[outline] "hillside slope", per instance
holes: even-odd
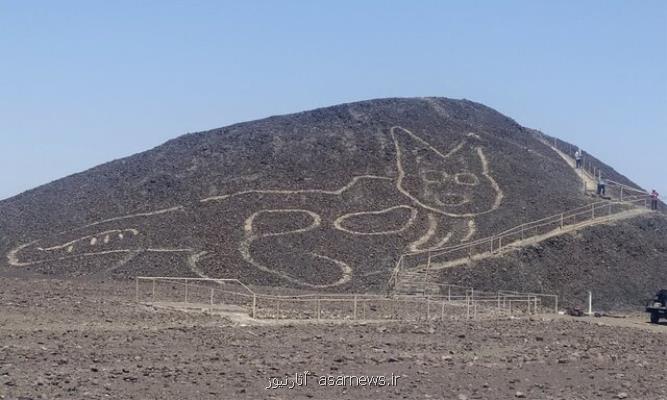
[[[580,190],[579,177],[535,132],[485,106],[471,101],[437,98],[371,100],[249,122],[204,132],[184,135],[151,150],[105,164],[37,188],[0,202],[0,251],[6,255],[3,268],[63,275],[133,276],[138,274],[237,277],[248,283],[339,290],[378,290],[384,286],[400,253],[472,240],[522,223],[591,202]],[[615,179],[632,184],[619,174]]]

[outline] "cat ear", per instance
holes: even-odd
[[[457,143],[450,149],[446,152],[442,152],[415,134],[401,127],[393,127],[391,131],[392,138],[396,146],[397,155],[403,156],[401,160],[407,162],[411,161],[410,157],[416,158],[418,157],[435,158],[448,159],[462,147],[468,141],[470,137],[466,136],[467,137]],[[472,133],[477,139],[480,137]]]

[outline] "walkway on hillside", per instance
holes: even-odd
[[[604,200],[512,228],[496,235],[467,243],[428,251],[408,253],[401,256],[389,281],[389,287],[398,293],[411,292],[437,292],[438,284],[431,281],[429,274],[431,272],[468,264],[472,262],[503,255],[519,248],[536,244],[545,240],[592,226],[635,217],[651,212],[647,208],[647,192],[611,181],[609,182],[621,187],[619,200]],[[574,160],[544,139],[545,144],[554,150],[575,172],[582,182],[583,191],[595,191],[597,184],[595,177],[583,168],[576,168]],[[623,190],[641,193],[641,196],[623,197]],[[407,266],[406,259],[416,259],[416,266]]]
[[[583,192],[591,191],[595,191],[597,187],[597,183],[595,179],[582,168],[576,168],[576,161],[555,147],[547,143],[545,143],[565,161],[575,172],[579,177],[582,182],[582,186]]]
[[[522,240],[515,241],[496,250],[474,255],[470,258],[466,257],[441,263],[432,263],[429,270],[437,270],[460,266],[472,261],[501,256],[508,252],[524,247],[536,244],[545,240],[588,227],[597,225],[610,223],[615,221],[633,218],[644,214],[651,213],[649,209],[638,208],[621,212],[614,214],[593,219],[555,229],[549,232],[528,237]]]

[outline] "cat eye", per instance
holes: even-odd
[[[475,186],[479,184],[479,179],[475,174],[469,173],[457,173],[454,177],[456,183],[460,185]]]

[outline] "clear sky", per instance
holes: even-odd
[[[184,133],[204,130],[252,119],[352,101],[381,97],[438,96],[465,98],[484,103],[528,126],[574,142],[648,189],[655,187],[667,196],[667,1],[580,1],[286,1],[58,1],[0,0],[0,199],[100,163],[145,150]]]

